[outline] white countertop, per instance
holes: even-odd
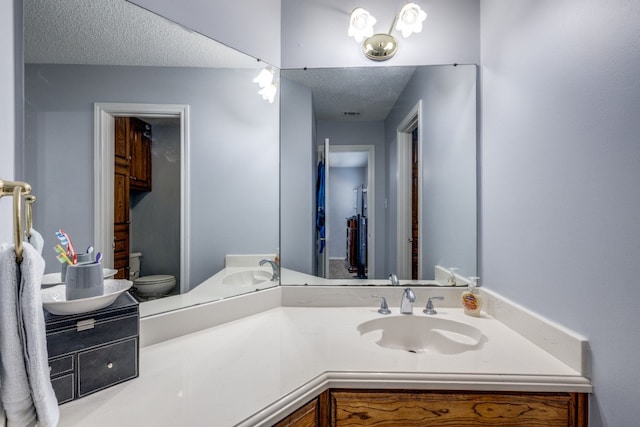
[[[329,387],[552,391],[591,392],[591,384],[582,374],[486,313],[480,318],[465,316],[460,308],[439,307],[437,316],[467,323],[480,329],[487,338],[481,349],[457,354],[413,353],[383,348],[375,344],[377,331],[361,337],[356,328],[361,322],[382,317],[374,307],[278,307],[263,312],[141,348],[139,378],[124,383],[61,406],[60,426],[168,426],[181,425],[250,426],[269,425]],[[414,310],[415,316],[424,316],[417,305]]]

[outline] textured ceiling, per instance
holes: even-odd
[[[24,0],[24,46],[26,63],[84,64],[105,65],[211,67],[258,68],[262,66],[255,59],[176,24],[124,0]]]
[[[260,68],[265,65],[255,59],[123,0],[24,0],[24,51],[26,63],[158,66]],[[414,71],[414,67],[397,67],[381,66],[357,68],[292,70],[283,70],[281,74],[311,88],[316,116],[319,120],[358,121],[371,121],[384,120]],[[343,112],[353,112],[359,114],[348,116]]]
[[[281,76],[311,88],[314,107],[317,119],[332,121],[376,121],[385,119],[409,80],[415,71],[415,67],[374,67],[326,69],[290,70],[281,70]],[[358,113],[358,115],[345,115],[344,113]]]

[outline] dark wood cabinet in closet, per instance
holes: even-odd
[[[130,191],[151,191],[151,126],[143,121],[133,117],[115,117],[114,162],[114,240],[113,244],[114,256],[114,267],[117,271],[115,278],[122,279],[129,279],[129,260],[130,246],[129,242],[130,222]]]
[[[152,182],[151,169],[151,126],[140,119],[130,118],[130,128],[129,132],[130,138],[130,151],[131,155],[130,168],[130,190],[151,191]]]

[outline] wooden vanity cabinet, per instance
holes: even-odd
[[[325,398],[319,397],[292,414],[275,426],[307,427],[311,426],[326,427],[364,427],[368,426],[383,427],[466,426],[555,427],[566,426],[584,427],[588,425],[587,404],[588,394],[577,393],[481,392],[413,390],[362,390],[330,389]],[[316,424],[310,421],[315,417]]]
[[[326,391],[303,406],[285,418],[274,425],[274,427],[323,427],[328,426],[329,392]]]

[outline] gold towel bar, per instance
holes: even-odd
[[[26,182],[12,181],[4,180],[0,179],[0,197],[8,195],[12,195],[15,187],[19,187],[22,191],[21,192],[23,195],[30,194],[31,190],[31,186]]]
[[[21,214],[23,194],[27,205],[26,211],[27,219],[27,224],[30,230],[32,223],[32,215],[31,204],[35,201],[35,197],[28,194],[31,192],[31,187],[27,182],[9,181],[0,179],[0,198],[9,195],[13,195],[13,217],[15,250],[17,263],[21,263],[23,258],[23,241],[22,212]]]

